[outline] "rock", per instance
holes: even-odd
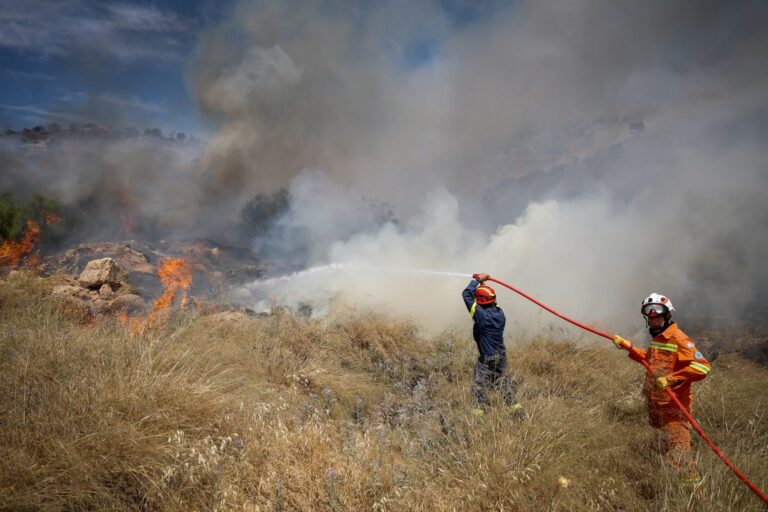
[[[112,285],[108,283],[104,283],[99,289],[98,293],[101,299],[109,300],[115,297],[114,290]]]
[[[103,299],[99,298],[90,303],[89,305],[94,314],[104,314],[110,311],[114,307],[109,302]]]
[[[132,248],[130,244],[122,243],[98,242],[84,244],[69,250],[56,260],[59,267],[76,269],[83,268],[90,260],[111,257],[121,270],[130,273],[136,272],[153,274],[154,270],[147,257],[144,253]],[[145,252],[155,259],[165,256],[155,251],[148,244],[140,244]]]
[[[99,295],[98,291],[85,288],[79,288],[75,293],[76,297],[86,301],[90,301],[98,299]]]
[[[145,302],[140,296],[133,294],[124,294],[116,297],[111,303],[111,309],[115,311],[120,311],[135,312],[143,310],[145,306]]]
[[[99,288],[106,283],[111,284],[117,284],[119,281],[119,268],[112,258],[103,258],[96,260],[92,260],[88,262],[85,269],[80,275],[78,280],[80,285],[85,288]]]
[[[52,291],[52,295],[65,297],[66,296],[74,296],[83,289],[79,288],[81,287],[70,285],[56,285]]]

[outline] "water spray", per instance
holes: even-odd
[[[454,277],[471,278],[472,274],[426,269],[417,269],[398,267],[387,267],[371,265],[344,263],[332,263],[326,265],[318,266],[284,275],[255,281],[249,284],[248,288],[256,289],[278,284],[289,282],[311,277],[325,275],[338,272],[353,271],[357,272],[406,274],[421,275],[427,275],[447,277]]]
[[[237,300],[250,303],[251,308],[259,312],[268,312],[276,301],[274,296],[269,297],[273,290],[280,293],[286,293],[286,288],[296,283],[312,282],[316,278],[326,279],[337,274],[353,273],[385,278],[395,275],[428,276],[435,276],[445,278],[457,278],[470,279],[472,274],[427,269],[381,266],[351,263],[332,263],[309,268],[288,274],[257,280],[243,287]],[[321,315],[333,298],[333,294],[325,287],[319,287],[309,302],[313,303],[312,310]],[[301,306],[301,299],[297,299],[295,293],[291,299]]]

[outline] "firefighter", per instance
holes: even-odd
[[[691,425],[664,390],[669,386],[690,414],[693,394],[692,383],[705,378],[711,369],[710,364],[696,347],[694,341],[687,336],[672,319],[672,313],[675,309],[668,297],[653,292],[642,302],[641,311],[652,339],[647,350],[634,347],[631,342],[617,335],[613,340],[617,347],[629,350],[629,357],[639,362],[644,359],[652,367],[652,373],[646,373],[644,388],[647,399],[650,424],[659,432],[657,447],[663,454],[668,465],[680,472],[685,485],[695,486],[702,480],[695,469],[695,462],[691,454]]]
[[[482,417],[489,402],[487,392],[494,387],[501,392],[504,401],[519,419],[524,417],[524,411],[517,399],[515,383],[505,373],[507,360],[503,337],[506,319],[503,311],[497,304],[494,289],[483,283],[490,277],[486,274],[477,274],[462,292],[462,297],[469,312],[474,321],[473,334],[479,353],[479,357],[474,368],[472,390],[475,400],[474,414]]]

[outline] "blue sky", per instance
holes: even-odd
[[[208,27],[232,16],[233,1],[193,0],[171,0],[103,2],[91,0],[0,0],[0,60],[3,64],[0,79],[0,128],[11,127],[17,129],[56,121],[61,123],[94,121],[117,126],[158,127],[163,129],[196,133],[203,131],[203,123],[185,80],[185,72],[201,33]],[[498,1],[441,0],[439,5],[456,30],[473,23],[498,7]],[[404,70],[428,64],[437,54],[440,42],[427,37],[417,38],[405,47],[402,63]]]
[[[184,131],[194,131],[200,127],[200,120],[184,79],[185,68],[194,49],[197,36],[204,27],[226,15],[229,9],[225,2],[167,0],[107,3],[84,0],[28,0],[24,2],[0,0],[0,59],[3,63],[0,81],[0,125],[18,128],[57,120],[62,123],[96,121],[118,125],[154,126]]]

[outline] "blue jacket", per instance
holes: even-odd
[[[475,292],[480,283],[474,278],[462,292],[462,297],[468,310],[474,321],[473,332],[473,336],[481,356],[490,356],[496,354],[505,350],[503,336],[506,320],[504,313],[496,304],[484,307],[476,304],[475,299]]]

